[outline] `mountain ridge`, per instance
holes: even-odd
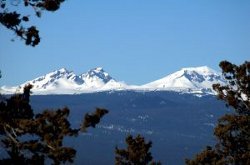
[[[176,88],[211,88],[212,83],[224,83],[219,73],[212,69],[206,66],[200,66],[202,67],[182,68],[182,69],[178,71],[168,75],[162,78],[144,85],[144,86],[148,87],[153,86],[153,87],[157,86],[159,88],[165,88],[169,87]],[[205,83],[209,83],[210,84],[205,84]]]
[[[183,93],[206,94],[214,94],[214,91],[212,89],[212,84],[218,83],[223,84],[225,82],[219,73],[212,69],[206,66],[199,67],[195,67],[183,68],[177,71],[162,78],[143,85],[127,85],[126,83],[116,80],[101,67],[98,67],[91,69],[84,73],[77,75],[72,71],[67,70],[66,68],[62,68],[54,71],[29,81],[27,81],[19,86],[14,87],[2,86],[0,89],[2,94],[10,94],[18,92],[27,84],[33,85],[32,93],[37,94],[71,94],[90,93],[103,91],[122,90],[149,91],[174,91]]]

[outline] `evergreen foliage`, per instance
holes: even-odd
[[[90,127],[95,127],[95,125],[99,123],[101,118],[108,113],[108,110],[99,108],[92,114],[86,114],[80,128],[75,129],[71,128],[68,118],[70,111],[67,107],[55,111],[53,110],[46,110],[41,113],[35,114],[29,103],[30,101],[30,91],[33,85],[26,85],[23,94],[16,94],[5,100],[0,102],[0,140],[7,154],[5,158],[1,158],[0,164],[21,164],[25,165],[34,164],[45,164],[46,161],[55,164],[59,164],[69,162],[73,162],[77,151],[73,148],[63,146],[63,139],[67,136],[71,137],[74,136],[78,136],[80,132],[85,131]]]
[[[39,31],[36,27],[37,26],[24,27],[23,24],[29,22],[30,20],[30,16],[28,15],[22,15],[22,14],[17,12],[17,11],[10,10],[16,6],[20,6],[21,1],[24,7],[29,7],[33,8],[37,17],[41,17],[41,12],[45,10],[45,11],[49,11],[53,12],[59,9],[61,4],[66,0],[14,0],[10,2],[8,2],[5,0],[0,0],[0,23],[4,26],[12,31],[19,37],[24,40],[26,45],[35,46],[39,44],[40,40]]]
[[[216,92],[219,99],[225,101],[227,106],[232,108],[234,111],[233,113],[225,115],[218,120],[218,124],[214,131],[214,135],[217,137],[218,141],[214,148],[208,146],[207,149],[196,155],[196,157],[192,160],[186,160],[186,164],[190,165],[219,164],[223,165],[227,164],[240,165],[245,165],[250,164],[250,62],[247,61],[241,65],[237,66],[227,61],[222,61],[220,64],[224,78],[227,80],[228,84],[224,86],[219,84],[212,85]]]
[[[130,135],[126,138],[127,148],[128,149],[119,149],[117,146],[115,149],[115,153],[116,155],[115,160],[115,164],[118,165],[145,165],[149,164],[156,165],[160,165],[160,162],[156,163],[152,161],[153,159],[151,152],[149,152],[150,147],[151,149],[152,143],[150,140],[147,144],[147,141],[146,143],[144,137],[138,135],[134,138]]]

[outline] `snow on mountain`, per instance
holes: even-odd
[[[27,84],[31,84],[34,86],[32,90],[33,94],[68,94],[83,93],[104,91],[113,90],[130,90],[145,91],[166,90],[175,91],[184,93],[205,94],[213,94],[212,85],[216,83],[224,84],[226,82],[222,79],[221,75],[212,69],[206,66],[199,67],[185,68],[178,71],[163,78],[144,85],[139,86],[131,85],[126,85],[125,83],[117,81],[110,76],[104,69],[100,67],[92,69],[85,73],[78,75],[74,74],[73,72],[63,68],[47,74],[30,81],[24,83],[18,87],[7,87],[5,86],[1,87],[0,93],[10,94],[11,93],[21,92],[21,89]]]
[[[88,72],[81,75],[80,76],[81,80],[83,80],[85,84],[86,87],[91,88],[100,88],[102,87],[107,83],[112,80],[114,81],[112,77],[100,67],[93,69],[88,71]]]
[[[31,84],[33,85],[32,92],[35,94],[71,94],[88,92],[92,92],[105,90],[118,89],[123,88],[127,85],[125,83],[119,82],[114,79],[106,72],[101,68],[99,67],[90,70],[87,72],[80,75],[77,75],[72,72],[64,68],[57,70],[35,79],[24,83],[17,87],[7,87],[5,86],[1,87],[1,93],[13,93],[20,92],[21,89],[27,84]]]
[[[161,79],[152,82],[141,86],[142,88],[150,90],[156,90],[154,89],[161,90],[165,90],[182,91],[190,93],[205,93],[203,92],[209,93],[213,93],[212,88],[212,84],[218,83],[222,84],[226,83],[225,82],[219,73],[212,69],[206,66],[200,66],[202,67],[198,67],[182,68],[181,70],[171,74]]]

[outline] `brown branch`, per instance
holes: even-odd
[[[4,130],[6,134],[11,140],[17,144],[19,144],[18,140],[14,138],[11,134],[12,133],[8,133],[10,132],[6,129],[6,126],[4,126]]]

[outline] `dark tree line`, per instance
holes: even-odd
[[[73,137],[71,136],[77,137],[80,132],[86,132],[88,127],[95,127],[103,116],[109,112],[105,109],[97,108],[94,113],[85,115],[79,128],[71,128],[68,118],[70,111],[67,107],[55,110],[46,110],[41,113],[35,114],[30,104],[30,91],[32,87],[31,85],[25,86],[23,94],[16,94],[5,100],[0,102],[0,136],[1,146],[6,150],[6,157],[0,159],[0,164],[12,165],[15,164],[27,165],[32,164],[45,164],[46,161],[55,164],[59,164],[67,162],[73,162],[77,151],[74,148],[63,146],[63,140],[66,136]]]

